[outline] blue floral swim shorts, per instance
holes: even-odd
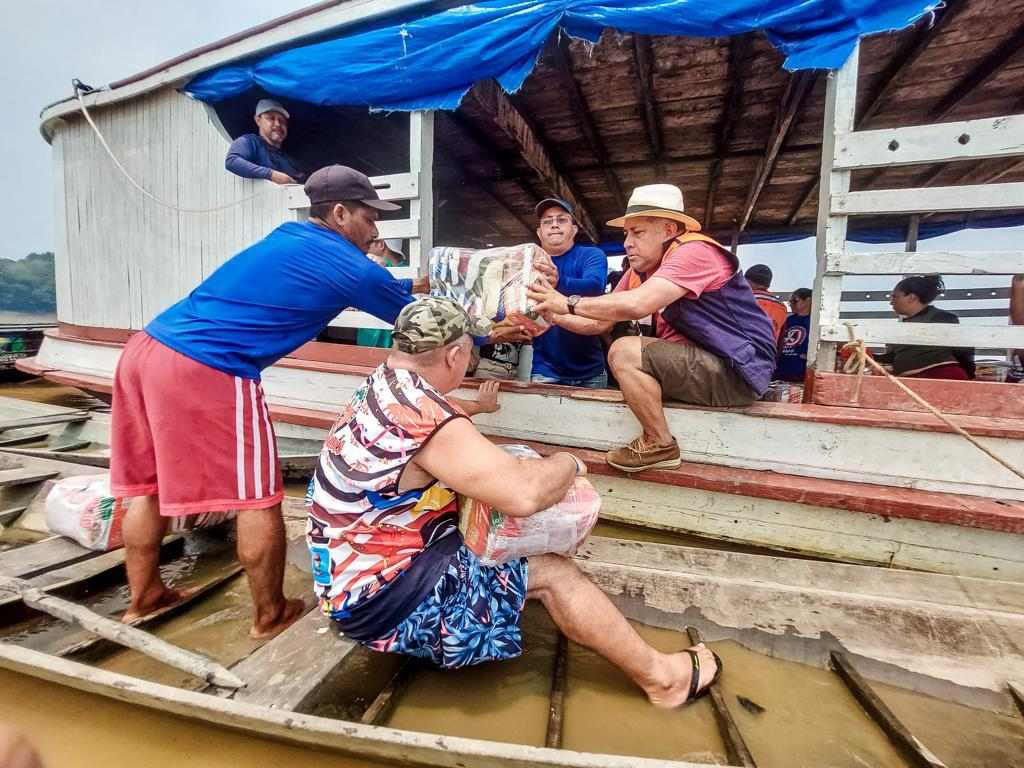
[[[425,658],[443,668],[457,668],[489,661],[512,659],[522,654],[522,642],[519,620],[526,598],[528,567],[526,557],[494,567],[483,567],[474,554],[463,545],[452,558],[446,571],[433,590],[406,619],[385,636],[363,643],[373,650]]]

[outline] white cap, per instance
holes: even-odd
[[[400,239],[385,239],[384,242],[390,251],[399,255],[405,258],[406,255],[403,250],[403,240],[399,238]]]
[[[254,116],[257,117],[266,112],[271,111],[275,111],[280,113],[286,118],[290,119],[290,115],[286,109],[278,102],[272,99],[262,99],[257,102]]]

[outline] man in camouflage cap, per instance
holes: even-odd
[[[395,322],[393,352],[359,389],[328,435],[313,482],[307,530],[315,590],[322,609],[346,636],[374,650],[426,658],[443,669],[517,657],[523,651],[519,619],[527,597],[541,600],[564,635],[597,651],[622,668],[658,706],[673,707],[691,699],[708,688],[717,668],[711,652],[702,645],[681,654],[662,654],[646,643],[600,590],[569,559],[551,554],[518,559],[486,568],[464,544],[458,530],[458,495],[468,496],[512,516],[527,517],[560,501],[587,465],[568,452],[558,452],[541,459],[517,459],[485,438],[467,417],[497,410],[497,381],[482,383],[477,401],[460,400],[450,395],[463,381],[475,337],[486,334],[455,302],[432,296],[406,305]]]
[[[488,337],[491,323],[473,320],[460,305],[449,299],[430,296],[408,304],[400,313],[395,322],[393,337],[394,346],[398,352],[410,355],[416,355],[442,348],[468,336],[471,342]]]

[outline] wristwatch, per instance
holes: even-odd
[[[566,300],[568,311],[570,315],[576,315],[575,309],[582,297],[579,295],[570,295]]]

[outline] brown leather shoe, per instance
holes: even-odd
[[[680,452],[675,438],[669,446],[656,446],[646,443],[641,435],[626,446],[611,451],[606,454],[606,460],[608,464],[622,471],[629,473],[652,469],[673,469],[679,467],[681,463]]]

